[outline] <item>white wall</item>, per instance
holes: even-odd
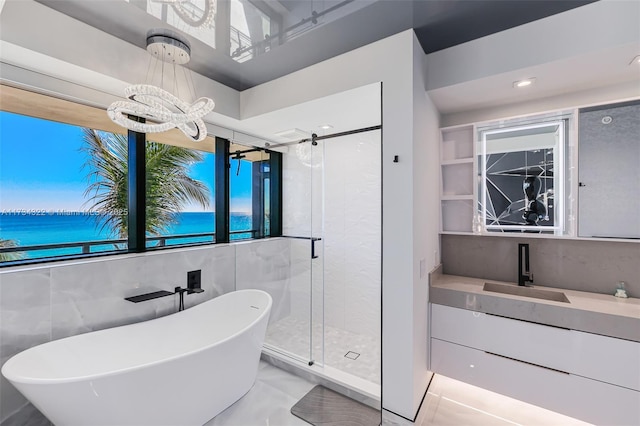
[[[329,325],[343,329],[353,333],[370,336],[379,341],[381,330],[381,229],[381,131],[374,131],[321,141],[324,149],[324,220],[323,241],[325,304],[325,322]]]
[[[420,392],[425,381],[429,379],[429,352],[427,343],[421,344],[430,331],[427,308],[428,292],[428,273],[440,264],[439,229],[439,174],[440,162],[439,147],[440,143],[439,126],[439,113],[427,95],[425,87],[426,73],[426,58],[418,41],[414,38],[413,49],[413,150],[413,178],[414,184],[413,193],[414,213],[413,224],[415,237],[413,243],[414,259],[413,278],[414,288],[413,305],[415,326],[413,339],[414,343],[414,405],[420,404]]]

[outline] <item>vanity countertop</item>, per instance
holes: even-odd
[[[640,299],[634,298],[622,299],[609,295],[538,286],[532,286],[538,289],[563,292],[571,303],[544,300],[521,296],[483,291],[484,282],[489,282],[517,286],[516,284],[490,280],[442,274],[436,272],[431,274],[431,282],[429,292],[429,301],[438,304],[481,312],[548,325],[625,339],[640,342]]]

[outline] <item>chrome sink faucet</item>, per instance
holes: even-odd
[[[527,282],[533,282],[533,275],[530,271],[529,252],[529,244],[524,244],[520,243],[522,244],[518,244],[518,286],[525,286]]]

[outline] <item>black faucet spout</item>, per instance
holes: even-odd
[[[183,288],[179,286],[177,286],[174,290],[174,294],[178,294],[179,296],[179,306],[178,311],[182,311],[185,309],[184,306],[184,296],[185,292],[187,294],[200,293],[204,292],[204,289],[200,288]]]
[[[530,270],[529,253],[529,244],[524,244],[520,243],[522,244],[518,244],[518,286],[525,286],[527,282],[533,282],[533,275]]]

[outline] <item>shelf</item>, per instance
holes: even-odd
[[[440,231],[439,234],[442,235],[461,235],[465,236],[474,235],[478,235],[476,234],[475,234],[471,231]]]
[[[475,174],[474,125],[465,125],[441,129],[440,162],[441,178],[440,182],[441,204],[441,232],[446,233],[456,233],[471,234],[475,208],[474,196],[477,179]]]
[[[441,201],[442,217],[441,227],[443,232],[472,232],[473,212],[474,212],[473,197],[464,199],[446,200]]]
[[[442,174],[442,195],[445,196],[469,195],[474,193],[474,179],[472,163],[461,163],[442,166],[441,170]]]
[[[167,296],[170,296],[176,293],[162,290],[153,292],[125,298],[125,300],[135,303],[137,303],[150,300]]]
[[[451,165],[464,164],[472,164],[474,160],[472,157],[468,157],[470,158],[463,158],[459,159],[442,161],[441,164],[443,166]]]
[[[442,201],[451,200],[473,200],[473,194],[463,195],[465,194],[461,195],[442,195],[441,198]]]
[[[442,129],[441,134],[441,162],[443,163],[451,161],[456,161],[461,159],[465,159],[473,157],[473,126],[463,126],[449,129]]]

